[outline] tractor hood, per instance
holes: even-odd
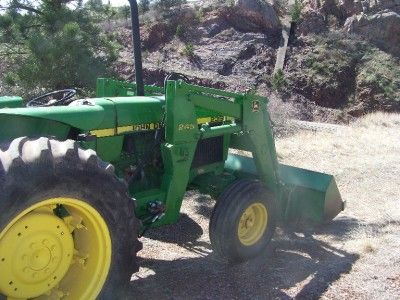
[[[22,136],[52,136],[62,139],[67,138],[72,127],[83,132],[96,130],[117,128],[119,126],[123,126],[135,124],[140,124],[144,122],[158,122],[162,116],[162,107],[163,99],[152,97],[124,97],[122,98],[100,98],[80,100],[75,101],[76,105],[68,106],[43,107],[29,108],[6,108],[0,109],[0,120],[2,127],[0,134],[0,140],[7,140]]]
[[[0,108],[13,108],[22,107],[23,105],[23,100],[21,97],[15,96],[3,96],[5,97],[0,97]]]
[[[89,130],[100,125],[105,118],[106,113],[105,108],[99,105],[85,106],[70,107],[66,106],[47,107],[27,108],[12,108],[14,109],[6,108],[0,110],[0,117],[5,125],[4,121],[13,118],[37,118],[45,120],[50,120],[70,125],[71,126],[85,130]]]
[[[67,138],[71,128],[76,128],[85,131],[102,125],[102,123],[110,123],[103,126],[113,126],[112,121],[116,118],[112,118],[113,106],[112,101],[110,109],[96,103],[95,105],[69,106],[44,107],[28,108],[8,108],[0,109],[0,123],[2,127],[0,134],[0,140],[8,140],[23,136],[53,136],[63,140]],[[111,117],[107,118],[110,113]]]

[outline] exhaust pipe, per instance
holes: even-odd
[[[137,90],[136,92],[137,96],[144,96],[143,68],[142,67],[142,58],[141,45],[140,32],[139,15],[137,1],[135,0],[129,0],[130,4],[131,15],[132,29],[132,34],[134,54],[135,67],[136,79]]]

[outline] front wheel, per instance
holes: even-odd
[[[79,149],[73,141],[61,142],[44,138],[33,140],[22,137],[4,146],[0,155],[0,293],[9,298],[24,299],[77,299],[114,298],[124,292],[132,273],[137,271],[136,252],[141,248],[137,238],[139,224],[134,215],[134,202],[127,196],[126,187],[112,174],[110,166],[99,160],[93,151]]]
[[[210,239],[214,252],[221,257],[233,262],[239,262],[247,260],[258,255],[264,251],[269,243],[274,233],[276,225],[276,219],[275,204],[273,194],[267,190],[260,181],[243,179],[239,180],[228,186],[218,199],[210,220]]]

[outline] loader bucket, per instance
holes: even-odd
[[[304,169],[285,165],[278,163],[278,170],[277,174],[280,182],[279,193],[277,197],[278,205],[281,219],[288,222],[293,221],[302,221],[314,223],[323,223],[331,220],[341,212],[344,208],[344,204],[334,178],[334,176]],[[258,174],[256,166],[252,158],[234,154],[229,154],[225,165],[225,169],[241,177],[253,176],[257,178]]]
[[[318,223],[330,221],[344,209],[344,204],[334,178],[334,176],[295,167],[279,164],[279,176],[284,185],[282,196],[286,203],[286,208],[284,212],[284,216],[286,220],[298,220],[316,222]]]

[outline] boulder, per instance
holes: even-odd
[[[252,0],[236,0],[234,5],[228,6],[221,10],[221,13],[229,24],[236,29],[243,32],[267,32],[271,31],[275,32],[280,30],[280,22],[276,12],[272,5],[264,1]]]
[[[328,29],[324,16],[319,12],[316,10],[310,9],[308,9],[302,12],[302,18],[296,28],[296,32],[300,35],[317,34],[327,31]]]
[[[385,10],[372,15],[361,14],[353,16],[347,19],[344,26],[344,31],[348,33],[360,35],[369,40],[379,48],[397,57],[400,57],[400,15],[393,11]]]
[[[348,17],[355,15],[353,14],[358,14],[362,12],[362,4],[360,0],[339,0],[339,7],[341,11],[343,16]]]

